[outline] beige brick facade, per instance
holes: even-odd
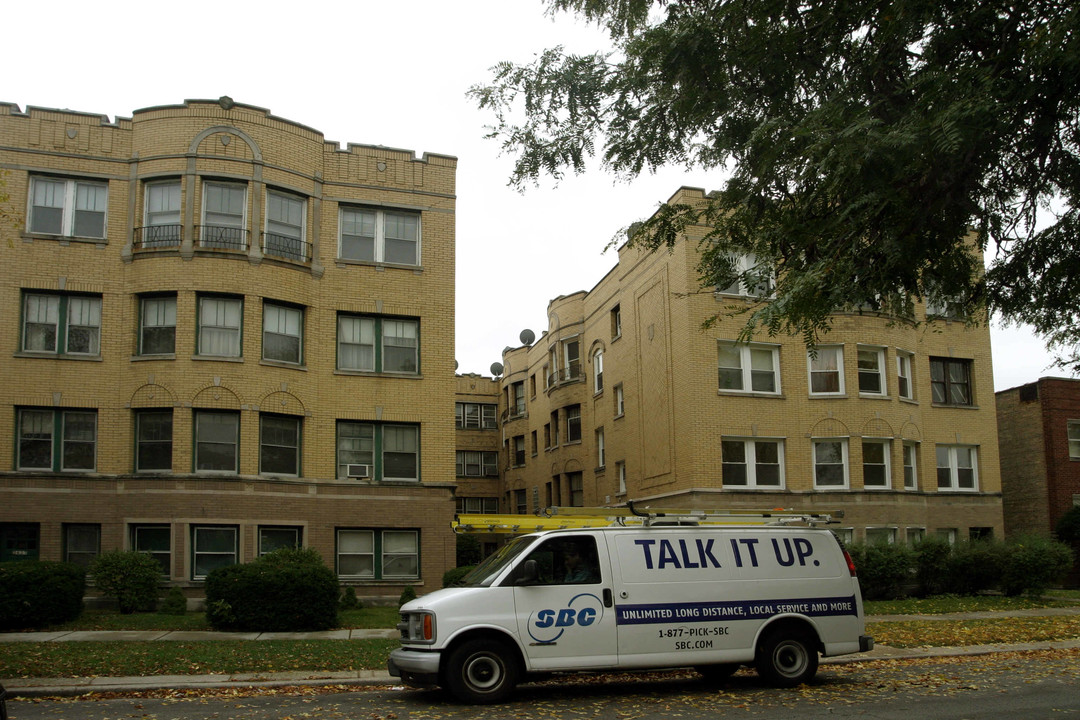
[[[0,105],[0,166],[18,226],[4,226],[3,315],[0,324],[0,513],[6,558],[35,553],[44,560],[78,556],[96,532],[101,550],[138,546],[139,529],[156,530],[171,581],[199,593],[194,559],[209,567],[221,558],[248,561],[273,540],[293,535],[319,552],[360,595],[396,596],[405,585],[437,589],[443,572],[453,565],[453,537],[447,531],[454,509],[454,328],[455,158],[367,145],[339,146],[312,129],[225,98],[140,110],[113,123],[97,115]],[[370,465],[370,478],[345,478],[345,462]]]
[[[613,505],[632,499],[667,507],[728,508],[794,507],[814,511],[845,510],[844,534],[855,540],[890,537],[900,541],[938,532],[960,539],[989,532],[1000,537],[1003,529],[989,330],[944,320],[918,324],[868,313],[839,314],[821,347],[817,392],[812,392],[808,350],[799,338],[761,336],[750,346],[727,345],[736,339],[744,320],[728,317],[703,330],[703,321],[725,308],[755,302],[742,294],[702,292],[698,283],[696,242],[692,236],[669,252],[650,254],[622,247],[617,265],[589,291],[556,298],[548,306],[549,325],[536,343],[505,351],[502,384],[505,510],[535,511],[537,505]],[[671,200],[688,203],[704,198],[701,190],[682,188]],[[524,413],[512,406],[517,383],[525,389]],[[515,438],[524,438],[524,462],[513,454]],[[926,308],[919,302],[914,316],[925,320]],[[829,358],[842,359],[842,366],[830,371]],[[900,365],[907,390],[901,397]],[[722,368],[721,346],[729,358]]]

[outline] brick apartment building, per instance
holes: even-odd
[[[0,169],[17,223],[0,228],[4,249],[0,354],[0,557],[87,561],[99,551],[128,547],[153,553],[170,582],[200,596],[202,579],[216,566],[245,561],[283,545],[312,546],[360,596],[397,596],[407,584],[422,592],[439,587],[442,572],[454,564],[454,538],[446,531],[454,513],[454,291],[456,159],[382,147],[329,142],[316,130],[224,98],[142,109],[125,118],[0,104]]]
[[[1080,380],[1045,377],[1035,382],[996,393],[1001,461],[1003,503],[1006,535],[1034,534],[1049,537],[1061,516],[1080,502]]]
[[[948,308],[914,304],[912,314],[927,324],[856,311],[836,316],[833,328],[813,355],[798,337],[762,337],[750,344],[735,343],[744,320],[726,318],[704,331],[702,321],[729,305],[752,306],[760,291],[737,286],[701,293],[696,269],[699,228],[671,251],[649,254],[623,246],[616,266],[591,289],[552,299],[548,307],[548,326],[537,341],[504,351],[500,391],[504,512],[528,513],[547,505],[615,505],[632,498],[655,506],[750,509],[783,507],[847,513],[840,532],[850,540],[911,542],[931,533],[954,539],[1002,534],[1003,525],[989,330],[948,319]],[[671,202],[702,201],[703,191],[683,187]]]

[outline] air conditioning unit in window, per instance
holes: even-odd
[[[372,478],[372,466],[368,464],[347,464],[347,477],[352,478]]]

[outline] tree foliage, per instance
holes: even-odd
[[[569,54],[559,47],[545,50],[531,64],[496,64],[491,82],[471,88],[470,95],[496,118],[489,132],[516,161],[511,182],[520,188],[541,178],[584,171],[591,156],[623,178],[671,165],[715,171],[722,187],[699,205],[664,205],[640,227],[631,242],[654,249],[672,245],[691,224],[709,227],[700,270],[703,285],[729,284],[737,272],[730,255],[747,251],[777,268],[776,298],[749,314],[746,335],[757,329],[802,334],[809,343],[828,330],[832,313],[861,306],[902,315],[911,298],[946,297],[971,319],[997,309],[1007,320],[1033,324],[1067,365],[1080,366],[1080,310],[1074,300],[1080,281],[1078,196],[1080,192],[1080,6],[1066,0],[889,0],[880,3],[863,0],[548,0],[549,13],[573,12],[608,29],[613,50],[586,55]],[[986,272],[972,251],[974,242],[993,259]]]

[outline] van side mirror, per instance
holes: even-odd
[[[514,585],[534,585],[539,583],[539,572],[538,565],[535,559],[528,559],[522,565],[519,574]]]

